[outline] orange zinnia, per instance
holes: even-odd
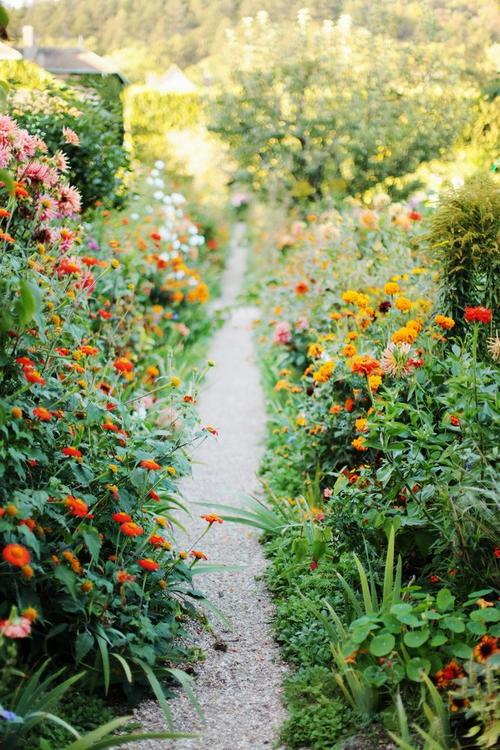
[[[203,520],[206,520],[209,525],[216,523],[222,524],[224,519],[220,518],[217,514],[205,514],[200,516]]]
[[[191,556],[197,560],[202,560],[200,559],[206,560],[208,559],[207,555],[201,551],[197,550],[192,550],[190,554],[191,554]]]
[[[79,458],[83,456],[82,452],[78,449],[74,447],[70,446],[69,446],[62,448],[61,451],[65,456],[73,457],[74,458]]]
[[[116,371],[123,373],[127,372],[131,372],[134,368],[133,364],[128,358],[124,357],[119,357],[114,361],[113,366]]]
[[[83,517],[87,516],[88,512],[88,506],[82,499],[74,497],[70,495],[65,499],[65,504],[70,510],[72,515],[76,517]]]
[[[49,410],[43,407],[35,407],[32,412],[34,417],[35,417],[42,421],[49,421],[52,419],[53,415]]]
[[[151,459],[145,459],[140,462],[140,467],[149,470],[160,470],[162,467],[155,460]]]
[[[141,536],[144,532],[143,527],[132,521],[121,523],[120,530],[124,535],[129,536]]]
[[[132,519],[130,515],[124,512],[117,512],[113,514],[112,519],[116,522],[121,524],[126,523],[132,521]]]
[[[10,543],[5,546],[2,552],[2,556],[5,561],[13,566],[21,568],[29,564],[31,560],[31,556],[29,550],[23,545],[15,543]]]
[[[351,373],[363,374],[368,376],[380,369],[380,364],[378,360],[374,359],[368,355],[358,355],[353,359],[351,367]]]
[[[143,558],[138,561],[139,566],[143,568],[144,570],[153,572],[159,569],[159,563],[150,558]]]

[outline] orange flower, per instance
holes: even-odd
[[[138,536],[143,535],[144,531],[142,527],[136,523],[132,521],[128,522],[122,523],[120,527],[120,531],[126,536]]]
[[[160,497],[157,492],[153,489],[151,489],[148,494],[148,496],[157,502],[160,500]]]
[[[222,524],[224,519],[220,518],[217,514],[205,514],[200,516],[203,520],[206,520],[209,525],[216,523]]]
[[[74,497],[70,495],[65,499],[65,504],[70,510],[72,516],[79,517],[83,517],[87,516],[88,512],[88,506],[82,499]]]
[[[31,622],[33,622],[37,619],[38,615],[38,611],[33,607],[29,606],[22,611],[22,616],[27,619]]]
[[[45,385],[46,382],[42,375],[37,370],[32,367],[25,367],[23,371],[26,381],[35,384]]]
[[[302,295],[307,293],[309,290],[309,286],[308,284],[304,279],[296,284],[295,291],[298,295]]]
[[[132,519],[130,515],[126,513],[122,512],[117,512],[113,514],[112,519],[116,522],[122,524],[122,523],[126,523],[132,521]]]
[[[23,411],[22,408],[18,407],[12,407],[11,412],[12,416],[16,419],[21,419],[23,415]]]
[[[140,462],[140,467],[145,469],[148,470],[160,470],[162,467],[155,460],[151,459],[145,459]]]
[[[113,366],[117,372],[124,373],[133,371],[134,367],[133,363],[129,359],[125,357],[119,357],[114,361]]]
[[[359,437],[352,440],[352,446],[356,449],[354,450],[362,451],[366,451],[367,449],[365,445],[365,438],[361,437]]]
[[[124,570],[119,570],[121,571],[117,571],[116,575],[117,579],[120,584],[123,584],[127,582],[133,582],[135,579],[135,577]]]
[[[50,421],[54,415],[50,411],[43,407],[35,407],[32,412],[34,417],[38,418],[41,421]]]
[[[460,421],[459,417],[453,414],[450,414],[449,417],[450,424],[454,426],[460,426]]]
[[[138,561],[138,565],[147,571],[151,571],[152,572],[158,570],[160,566],[158,562],[150,558],[143,558]]]
[[[153,535],[149,537],[149,543],[153,545],[154,546],[162,546],[164,542],[165,541],[163,537],[159,535]]]
[[[10,543],[5,546],[2,552],[3,560],[13,566],[21,568],[29,564],[31,560],[31,556],[29,550],[23,545],[15,543]]]
[[[380,370],[380,364],[378,360],[374,359],[368,355],[357,355],[353,360],[351,367],[351,372],[358,374],[363,374],[368,376],[372,374],[376,371]]]
[[[442,315],[436,315],[433,322],[444,330],[451,330],[455,326],[455,322],[453,318]]]
[[[353,399],[352,398],[348,398],[345,402],[344,407],[346,411],[346,412],[350,413],[353,411],[355,403]]]
[[[197,550],[192,550],[190,554],[196,560],[207,560],[208,558],[204,552]]]
[[[338,404],[335,404],[331,406],[329,410],[329,413],[335,415],[341,413],[343,408],[342,405]]]
[[[83,454],[80,450],[76,448],[71,446],[68,446],[63,448],[62,447],[61,452],[66,456],[67,456],[75,458],[81,458]]]
[[[460,665],[454,660],[453,660],[436,673],[435,679],[437,686],[443,689],[448,687],[449,683],[461,678],[464,677],[464,672]]]
[[[473,651],[474,658],[480,663],[484,663],[493,655],[499,652],[498,643],[498,638],[490,635],[484,635],[475,647]]]

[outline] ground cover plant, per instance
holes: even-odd
[[[190,472],[189,447],[212,436],[212,427],[200,424],[196,412],[197,389],[204,371],[180,371],[172,350],[187,352],[187,341],[200,342],[210,325],[206,304],[212,287],[222,262],[213,225],[206,240],[200,219],[191,219],[184,196],[168,190],[158,164],[125,213],[114,214],[100,206],[80,220],[81,200],[65,153],[51,153],[44,141],[4,114],[0,118],[3,164],[1,196],[2,246],[1,381],[0,385],[2,502],[0,512],[2,596],[0,628],[2,731],[7,748],[26,741],[42,717],[52,711],[72,683],[64,669],[78,670],[79,688],[106,693],[116,684],[136,691],[147,684],[168,714],[160,677],[179,682],[190,690],[186,674],[175,667],[191,655],[178,641],[187,618],[196,617],[197,592],[192,586],[192,568],[206,557],[201,550],[177,548],[173,529],[184,506],[178,492],[178,478]],[[40,696],[40,714],[34,716],[31,694]],[[29,682],[27,675],[38,663],[37,682]]]
[[[277,598],[276,632],[286,655],[301,669],[288,684],[291,718],[283,734],[290,747],[333,747],[353,725],[330,732],[330,713],[338,700],[348,705],[361,723],[382,722],[404,748],[430,732],[421,716],[425,700],[432,706],[423,713],[447,728],[428,747],[454,747],[473,735],[477,744],[492,747],[498,735],[498,709],[485,714],[480,698],[475,707],[469,695],[490,689],[498,675],[499,600],[498,498],[495,490],[498,437],[498,340],[492,320],[496,281],[484,282],[497,260],[498,210],[488,210],[498,199],[498,184],[487,177],[444,195],[436,212],[426,207],[423,194],[410,204],[395,204],[380,193],[369,206],[357,201],[348,206],[292,220],[272,236],[273,248],[263,264],[273,270],[260,281],[264,314],[257,330],[270,402],[269,446],[262,472],[274,507],[287,507],[282,523],[274,530],[268,527],[269,583]],[[465,267],[453,259],[477,231],[473,262],[467,262],[469,284],[459,284]],[[481,207],[473,213],[469,208],[472,194]],[[332,703],[316,697],[333,693]],[[474,277],[476,264],[484,264]]]

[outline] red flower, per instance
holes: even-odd
[[[460,420],[456,415],[452,414],[450,414],[449,417],[450,424],[451,424],[454,426],[460,426]]]
[[[374,359],[368,355],[359,355],[354,357],[352,362],[351,369],[351,373],[363,374],[367,376],[380,369],[380,364],[378,360]]]
[[[204,552],[197,550],[192,550],[190,554],[191,554],[191,556],[197,560],[207,560],[208,558]]]
[[[318,567],[318,562],[314,560],[312,560],[309,566],[310,570],[313,571],[317,569]]]
[[[17,358],[16,359],[16,363],[20,364],[23,367],[29,367],[27,368],[35,367],[35,363],[30,359],[27,357],[22,356]]]
[[[113,316],[112,315],[109,311],[103,309],[99,309],[97,314],[103,319],[109,319]]]
[[[124,570],[119,570],[121,571],[117,571],[116,575],[117,579],[120,584],[123,584],[127,582],[132,582],[135,580],[135,576],[132,575],[128,573]]]
[[[298,295],[302,295],[307,293],[309,290],[309,286],[308,284],[304,279],[296,284],[295,291]]]
[[[21,568],[29,564],[31,560],[31,556],[29,550],[23,545],[15,543],[10,543],[5,546],[2,552],[3,559],[12,566]]]
[[[131,372],[134,368],[133,364],[128,358],[124,357],[118,357],[113,364],[115,370],[122,373],[127,372]]]
[[[422,216],[422,214],[417,211],[413,210],[408,214],[408,215],[411,220],[416,221],[421,220]]]
[[[31,367],[24,367],[24,373],[25,379],[29,382],[35,384],[45,385],[46,381],[43,377],[38,371]]]
[[[130,515],[126,513],[122,512],[117,512],[112,515],[112,519],[116,522],[121,524],[126,523],[132,521],[132,519]]]
[[[162,468],[155,460],[151,459],[145,459],[140,462],[140,467],[145,469],[148,470],[159,470]]]
[[[150,236],[153,241],[158,242],[162,240],[161,236],[158,232],[152,231],[154,232],[151,232]]]
[[[154,560],[150,558],[143,558],[138,561],[139,566],[143,568],[144,570],[153,572],[159,569],[159,563]]]
[[[72,457],[75,458],[81,458],[83,454],[80,450],[76,448],[71,446],[67,446],[67,447],[62,448],[61,452],[66,456]]]
[[[149,497],[154,500],[158,502],[160,499],[160,497],[157,492],[153,489],[151,489],[148,494]]]
[[[60,276],[64,275],[77,274],[77,275],[81,273],[81,268],[78,262],[69,258],[63,258],[55,269],[58,275]]]
[[[152,535],[149,539],[149,543],[150,543],[154,546],[159,546],[163,545],[164,541],[165,541],[163,537],[159,535]]]
[[[114,423],[110,422],[106,422],[101,426],[103,430],[107,431],[118,432],[119,430],[119,426]]]
[[[438,583],[440,580],[439,576],[433,574],[429,576],[429,579],[431,583]]]
[[[496,547],[495,549],[494,547],[493,553],[494,557],[499,558],[500,558],[500,547]]]
[[[491,322],[492,318],[492,310],[481,306],[475,307],[466,307],[465,312],[465,320],[469,322],[479,322],[487,324]]]
[[[141,536],[144,532],[143,528],[133,521],[122,523],[120,527],[120,531],[126,536]]]

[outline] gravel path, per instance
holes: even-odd
[[[281,683],[286,669],[271,635],[269,624],[273,611],[269,596],[262,582],[255,579],[262,574],[265,564],[256,533],[236,524],[224,523],[213,528],[200,544],[211,562],[245,566],[242,571],[203,576],[196,579],[197,585],[230,620],[234,629],[230,630],[211,617],[214,630],[213,634],[199,633],[197,638],[206,652],[206,659],[195,666],[196,675],[195,688],[206,719],[203,725],[184,693],[170,701],[176,731],[197,732],[198,738],[193,740],[141,742],[132,746],[137,750],[262,750],[275,747],[280,725],[286,717],[281,702]],[[243,226],[237,225],[233,236],[232,249],[223,282],[221,305],[231,309],[230,318],[214,337],[209,356],[217,365],[210,370],[200,401],[201,422],[217,427],[220,438],[206,441],[196,453],[192,478],[183,481],[182,491],[187,501],[209,501],[238,505],[242,494],[257,491],[256,473],[260,463],[265,435],[265,410],[253,346],[251,324],[257,313],[254,309],[238,306],[237,300],[246,268],[247,249],[243,240]],[[164,727],[163,715],[153,701],[142,704],[136,712],[137,718],[148,731]],[[192,507],[193,519],[187,523],[189,538],[193,541],[206,525],[198,515],[209,510]]]

